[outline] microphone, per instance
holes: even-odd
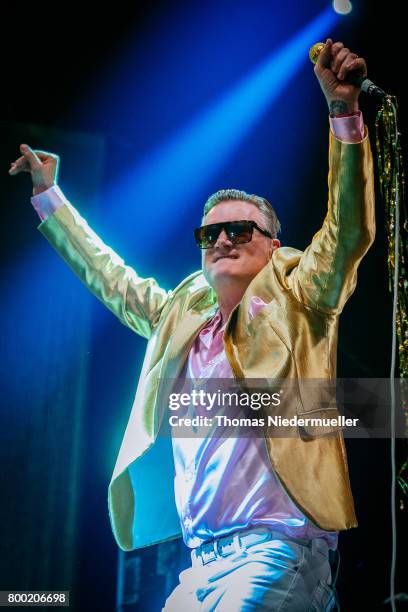
[[[357,86],[361,88],[362,91],[371,96],[380,102],[383,101],[387,94],[370,80],[366,76],[362,76],[358,71],[351,71],[345,77],[344,81]],[[309,58],[314,65],[315,65],[322,50],[325,46],[325,43],[318,42],[309,49]]]

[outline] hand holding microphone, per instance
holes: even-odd
[[[314,71],[318,79],[329,106],[330,112],[333,116],[341,114],[350,114],[358,110],[358,99],[361,89],[379,99],[384,97],[385,93],[367,78],[367,66],[365,60],[345,47],[342,42],[333,43],[332,39],[327,39],[326,44],[318,43],[311,48],[309,54],[310,59],[315,65]]]

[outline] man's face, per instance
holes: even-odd
[[[273,240],[262,234],[254,228],[251,242],[235,245],[230,242],[223,228],[214,246],[202,251],[202,268],[206,279],[213,288],[219,291],[225,283],[226,288],[231,281],[239,280],[248,284],[266,264],[270,260],[273,250],[281,245],[278,239]],[[263,229],[267,229],[265,219],[257,206],[249,202],[243,201],[228,200],[215,205],[204,218],[203,225],[236,220],[253,220]]]

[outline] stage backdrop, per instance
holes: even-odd
[[[105,153],[104,141],[101,137],[25,124],[8,123],[5,127],[1,159],[2,224],[1,321],[1,348],[3,360],[0,376],[1,392],[1,489],[2,519],[0,568],[1,589],[57,589],[72,590],[79,537],[80,492],[89,448],[84,439],[84,408],[87,400],[88,358],[92,296],[84,289],[79,292],[77,279],[36,229],[40,221],[30,203],[31,188],[29,174],[12,178],[6,175],[10,162],[18,157],[20,144],[25,142],[36,148],[57,152],[63,160],[61,183],[74,186],[70,192],[75,200],[95,215]]]

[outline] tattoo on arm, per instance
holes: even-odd
[[[331,116],[335,117],[336,116],[343,114],[349,114],[350,111],[349,111],[347,103],[341,100],[334,100],[329,103],[329,108]]]

